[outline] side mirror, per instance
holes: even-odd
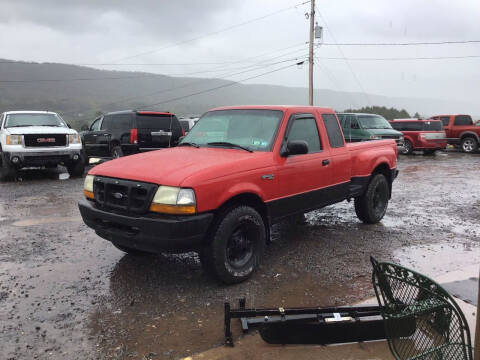
[[[287,156],[296,155],[307,154],[309,150],[308,149],[308,145],[306,141],[302,140],[293,140],[288,142],[285,150],[281,155],[285,157]]]

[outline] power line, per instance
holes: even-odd
[[[130,59],[149,54],[180,45],[181,45],[198,40],[202,38],[218,34],[239,27],[274,16],[284,12],[298,7],[306,4],[311,2],[308,0],[294,5],[286,8],[281,9],[271,13],[255,18],[236,24],[208,33],[192,38],[174,43],[160,48],[155,50],[152,50],[121,58],[111,62],[119,62],[128,59]]]
[[[432,45],[440,45],[457,44],[461,44],[480,43],[480,40],[464,40],[462,41],[447,41],[425,42],[414,42],[392,43],[336,43],[338,42],[330,43],[324,43],[321,45],[334,46],[339,46],[337,45],[344,46],[409,46]]]
[[[181,89],[207,81],[212,81],[209,79],[199,79],[199,80],[187,83],[183,85],[161,90],[151,93],[133,97],[127,98],[122,99],[117,101],[102,105],[104,107],[115,105],[120,103],[137,99],[147,97],[173,91]],[[295,60],[299,60],[302,56],[296,57],[298,58],[279,61],[278,62],[265,64],[266,63],[260,63],[257,65],[251,65],[247,67],[247,69],[239,72],[229,73],[220,75],[220,77],[230,77],[250,72],[255,71],[278,64]],[[62,115],[72,114],[79,111],[71,111],[62,113]],[[278,57],[285,56],[282,55]],[[272,58],[271,60],[276,58]]]
[[[401,57],[379,58],[350,58],[328,57],[322,57],[319,59],[330,60],[343,60],[345,59],[355,61],[391,61],[414,60],[440,60],[459,59],[480,58],[480,55],[466,55],[464,56],[449,56],[427,57]]]
[[[264,76],[273,73],[295,66],[303,64],[307,60],[303,60],[303,61],[292,64],[279,68],[260,74],[239,80],[238,81],[226,84],[211,88],[196,92],[183,96],[172,98],[164,101],[158,102],[153,104],[145,105],[145,107],[150,107],[167,103],[179,100],[202,94],[223,88],[237,85],[243,82]]]

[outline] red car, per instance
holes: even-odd
[[[432,154],[438,150],[445,149],[447,145],[446,133],[443,129],[442,122],[439,120],[428,119],[430,120],[406,119],[395,119],[389,122],[395,130],[402,131],[404,138],[404,145],[400,152],[406,155],[410,154],[415,150],[423,150],[424,154]]]
[[[165,251],[183,252],[197,251],[206,270],[225,283],[240,282],[249,277],[257,267],[270,237],[270,226],[279,220],[346,200],[354,199],[356,215],[364,223],[377,223],[384,217],[391,194],[391,185],[398,173],[396,169],[397,147],[394,140],[384,140],[346,144],[335,112],[329,108],[298,106],[243,106],[218,108],[205,113],[177,147],[117,159],[92,168],[85,179],[84,193],[86,198],[78,204],[84,222],[100,236],[127,253],[157,253]]]

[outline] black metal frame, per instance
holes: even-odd
[[[243,298],[239,300],[239,309],[232,309],[229,302],[224,303],[224,321],[225,345],[234,346],[231,329],[231,320],[236,318],[240,319],[243,332],[246,333],[252,327],[261,327],[261,332],[262,338],[267,341],[269,327],[275,326],[279,324],[287,326],[298,325],[300,322],[302,327],[309,322],[317,326],[321,326],[324,333],[326,329],[337,327],[342,324],[342,335],[337,337],[329,337],[326,339],[319,339],[316,343],[320,344],[345,342],[352,341],[363,341],[385,339],[383,320],[381,317],[381,307],[377,305],[332,307],[322,308],[317,307],[305,308],[286,308],[280,307],[276,309],[248,309],[245,307],[247,299]],[[350,335],[344,328],[352,329]],[[277,327],[277,330],[283,331]]]

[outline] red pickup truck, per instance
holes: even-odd
[[[433,119],[437,119],[442,121],[447,138],[449,144],[460,146],[463,151],[467,153],[471,153],[475,152],[479,149],[480,139],[480,127],[474,123],[470,115],[438,115],[430,117]]]
[[[217,108],[206,113],[177,147],[118,159],[91,168],[85,180],[84,191],[86,199],[78,203],[84,222],[100,236],[127,253],[157,253],[166,251],[177,252],[198,251],[203,268],[225,283],[235,283],[247,279],[257,267],[270,237],[270,226],[279,220],[346,200],[354,199],[356,215],[364,223],[376,223],[384,217],[391,194],[392,184],[398,173],[396,169],[397,147],[393,139],[346,144],[335,112],[329,108],[298,106],[243,106]]]

